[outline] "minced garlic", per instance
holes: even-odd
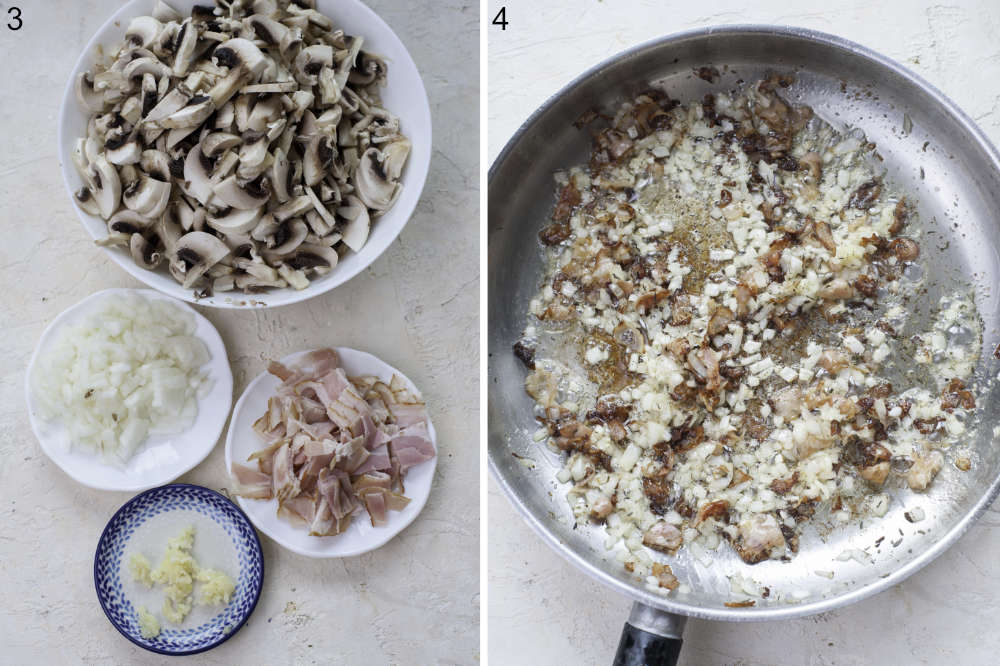
[[[165,596],[162,608],[163,617],[173,624],[181,624],[192,609],[195,602],[193,597],[195,582],[201,583],[197,600],[198,605],[224,604],[229,602],[235,590],[235,583],[226,573],[217,570],[200,567],[191,553],[194,542],[194,526],[188,526],[177,536],[169,540],[165,554],[156,568],[152,569],[149,561],[144,555],[137,553],[130,558],[129,566],[133,579],[149,587],[158,584],[165,585]],[[144,630],[148,625],[143,613],[150,614],[143,608],[139,608],[140,622]],[[157,622],[155,635],[159,633],[159,626]],[[157,618],[150,616],[155,623]]]
[[[161,627],[159,622],[155,615],[154,615],[143,606],[138,607],[138,615],[140,627],[140,632],[143,638],[150,639],[157,637],[161,631]]]

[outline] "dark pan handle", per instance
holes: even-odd
[[[683,627],[686,621],[685,617],[664,612],[637,602],[633,606],[628,620],[624,625],[617,652],[613,664],[617,666],[676,666],[681,651]]]

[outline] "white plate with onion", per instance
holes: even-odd
[[[169,251],[159,252],[159,266],[151,270],[137,264],[132,252],[151,260],[152,256],[120,245],[101,247],[109,258],[144,284],[175,298],[219,308],[249,308],[277,306],[306,300],[339,286],[374,262],[397,237],[415,210],[427,177],[431,153],[431,124],[429,103],[419,72],[402,42],[382,19],[359,0],[316,0],[316,10],[332,19],[334,27],[363,38],[362,50],[377,55],[386,65],[385,85],[379,90],[383,108],[399,119],[399,131],[412,144],[398,179],[401,188],[391,208],[371,219],[369,232],[356,251],[346,247],[346,238],[341,244],[335,266],[311,273],[309,263],[317,262],[317,254],[307,252],[300,259],[309,278],[308,285],[297,272],[294,280],[287,276],[266,278],[300,286],[267,287],[246,286],[242,289],[206,291],[183,286],[167,269]],[[110,17],[90,40],[72,70],[64,94],[59,117],[58,136],[60,163],[65,184],[83,226],[94,242],[109,237],[108,222],[99,215],[88,214],[77,203],[75,194],[86,184],[73,159],[76,139],[88,136],[89,112],[82,108],[75,88],[79,75],[93,70],[99,47],[107,49],[122,42],[133,19],[151,15],[157,5],[156,0],[133,0],[126,3]],[[212,0],[169,0],[165,3],[185,17],[190,16],[193,6],[213,6]],[[325,220],[341,219],[341,211],[353,209],[348,203],[323,203],[331,213]],[[166,177],[176,191],[183,179]],[[298,233],[285,230],[280,237]],[[297,217],[285,222],[305,222]],[[148,219],[160,220],[164,217],[151,215]],[[239,215],[248,211],[232,208]],[[332,234],[343,228],[335,225]],[[230,248],[239,247],[234,239]],[[313,189],[322,194],[318,184]],[[230,215],[225,208],[221,215]]]
[[[170,482],[196,466],[212,451],[225,425],[232,402],[232,374],[223,341],[212,324],[188,305],[149,289],[108,289],[91,295],[63,312],[45,329],[28,365],[26,384],[28,412],[32,428],[45,454],[64,472],[79,483],[96,489],[118,491],[140,491]],[[103,452],[75,444],[63,419],[74,418],[70,415],[46,420],[37,392],[39,383],[35,370],[45,363],[39,359],[53,352],[66,329],[80,324],[90,314],[102,307],[103,300],[137,296],[153,302],[164,301],[193,318],[194,329],[191,335],[203,343],[208,353],[208,361],[197,369],[206,375],[205,394],[196,399],[197,413],[190,426],[179,433],[146,435],[123,459],[112,451]],[[87,394],[86,380],[66,380],[65,391]],[[156,390],[155,381],[149,381],[150,390]],[[48,383],[63,381],[58,377],[52,377]],[[97,367],[96,373],[107,369]]]
[[[301,555],[314,558],[332,558],[356,556],[380,548],[414,521],[425,505],[430,493],[438,457],[434,457],[411,468],[405,475],[405,495],[411,500],[403,510],[388,512],[386,525],[373,526],[364,512],[360,510],[343,533],[333,536],[310,536],[306,528],[293,525],[277,516],[278,500],[250,499],[238,496],[233,497],[257,528],[284,548]],[[246,464],[248,456],[266,445],[253,427],[253,423],[267,411],[268,402],[281,382],[274,375],[264,372],[253,380],[236,403],[226,439],[225,456],[227,473],[234,462]],[[342,347],[335,347],[342,367],[349,377],[372,375],[388,383],[395,374],[403,380],[410,391],[419,396],[419,390],[406,376],[380,359],[368,353]],[[292,366],[310,352],[304,350],[279,359],[283,365]],[[435,430],[428,413],[426,421],[431,441],[439,456]]]

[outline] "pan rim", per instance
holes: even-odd
[[[489,434],[488,463],[491,475],[516,510],[543,541],[583,573],[635,601],[671,613],[702,619],[742,622],[790,619],[812,615],[855,603],[885,590],[905,580],[934,560],[959,540],[1000,494],[1000,474],[996,477],[976,503],[932,546],[885,577],[818,601],[763,608],[711,608],[662,596],[617,578],[568,547],[527,507],[501,472],[494,458],[494,436]],[[517,129],[491,164],[487,179],[487,194],[499,169],[529,129],[564,96],[603,70],[621,60],[664,45],[689,39],[753,34],[802,39],[844,51],[867,59],[916,86],[941,107],[948,116],[957,123],[976,148],[983,152],[996,171],[1000,171],[1000,153],[969,115],[936,87],[917,74],[892,59],[855,42],[827,33],[806,28],[763,24],[723,24],[677,32],[643,42],[613,55],[586,70],[545,100]],[[488,420],[492,420],[492,399],[488,399]]]

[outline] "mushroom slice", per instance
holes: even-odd
[[[189,288],[197,282],[204,274],[210,268],[230,254],[230,249],[222,240],[206,232],[192,231],[180,237],[177,241],[173,253],[179,265],[183,267],[183,277],[182,284],[184,288]]]
[[[74,200],[79,207],[85,212],[90,215],[97,217],[101,215],[100,209],[92,193],[86,186],[74,193]]]
[[[252,239],[262,242],[276,234],[280,226],[280,222],[276,220],[272,214],[266,214],[261,217],[250,235]]]
[[[268,94],[293,92],[299,87],[296,81],[285,81],[283,82],[275,82],[252,84],[245,86],[240,90],[241,94]]]
[[[345,206],[338,208],[337,213],[348,221],[343,230],[343,242],[355,252],[359,252],[366,241],[369,234],[370,224],[370,218],[367,207],[359,198],[353,195],[346,195],[345,200]]]
[[[183,128],[196,127],[205,121],[215,109],[214,103],[211,97],[207,95],[199,95],[189,99],[186,105],[169,116],[159,121],[158,125],[163,128]]]
[[[159,150],[150,149],[142,152],[139,162],[140,168],[146,173],[152,177],[160,181],[169,182],[171,176],[170,165],[170,160],[167,154]]]
[[[274,152],[273,161],[271,167],[270,180],[275,198],[282,203],[288,200],[291,196],[289,191],[291,187],[290,177],[291,173],[289,162],[284,151],[278,147]]]
[[[153,220],[134,211],[126,208],[119,211],[112,216],[107,224],[109,231],[116,233],[131,235],[144,232],[153,225]]]
[[[294,219],[285,222],[280,225],[274,235],[273,240],[273,247],[264,253],[266,259],[270,260],[274,258],[279,258],[296,250],[304,241],[308,233],[308,226],[300,219]]]
[[[265,135],[259,132],[250,131],[244,134],[243,143],[239,151],[239,159],[241,167],[250,168],[257,167],[263,163],[268,155],[268,143],[265,139]]]
[[[217,108],[223,108],[228,102],[250,76],[244,68],[238,66],[231,69],[228,74],[217,81],[208,92],[208,96],[212,98],[214,103]],[[217,123],[217,127],[228,127],[231,122],[231,115],[230,120],[224,126]]]
[[[173,21],[177,22],[182,20],[183,16],[170,6],[165,3],[161,0],[157,0],[157,1],[151,13],[152,16],[163,23]]]
[[[362,155],[359,167],[354,177],[358,197],[370,208],[379,211],[388,209],[394,204],[398,190],[397,183],[389,179],[380,160],[379,151],[375,148],[369,148]]]
[[[387,178],[391,181],[399,181],[403,167],[411,149],[411,142],[407,139],[401,138],[386,145],[382,150],[382,167]]]
[[[134,164],[140,161],[142,150],[134,135],[124,135],[122,136],[109,139],[105,144],[105,156],[107,160],[113,164],[120,165]]]
[[[355,66],[350,72],[348,82],[363,87],[369,86],[385,75],[387,69],[385,63],[379,58],[369,53],[362,51],[358,60]]]
[[[334,149],[331,144],[329,137],[317,134],[310,141],[306,149],[303,161],[303,173],[305,185],[311,187],[317,185],[325,176],[334,156]]]
[[[337,253],[333,248],[323,245],[316,245],[303,243],[298,248],[293,256],[285,259],[284,263],[292,268],[299,270],[311,269],[320,274],[326,274],[336,266],[339,258]]]
[[[312,208],[312,203],[308,196],[302,195],[290,200],[279,207],[272,212],[276,220],[280,222],[293,217],[297,217],[303,215]]]
[[[213,197],[213,193],[210,173],[212,168],[211,160],[202,154],[200,146],[195,146],[186,156],[184,164],[184,180],[188,182],[187,191],[202,204],[206,205]]]
[[[282,264],[277,269],[278,274],[292,287],[297,290],[302,290],[308,287],[309,281],[305,274],[302,270],[295,269],[286,264]]]
[[[140,178],[129,186],[123,194],[122,200],[128,208],[146,217],[157,218],[164,212],[168,203],[171,189],[170,183],[157,180],[143,173]]]
[[[225,66],[231,69],[242,68],[253,77],[259,76],[267,65],[267,59],[260,49],[249,40],[242,38],[233,38],[216,47],[212,57],[218,65]]]
[[[173,69],[173,75],[180,77],[186,75],[190,67],[193,60],[196,45],[197,45],[199,29],[194,25],[190,17],[183,22],[175,39],[176,48]]]
[[[92,113],[102,113],[106,105],[104,95],[96,91],[94,87],[94,81],[88,72],[82,72],[77,76],[74,87],[77,99],[82,106],[88,111]]]
[[[318,75],[324,67],[333,67],[333,47],[327,44],[316,44],[302,49],[296,57],[294,63],[296,80],[301,84],[307,86],[312,86],[318,84]]]
[[[240,210],[244,210],[261,207],[266,204],[269,197],[269,192],[262,179],[258,179],[242,187],[238,183],[235,175],[229,177],[217,184],[213,188],[215,195],[227,205]]]
[[[234,234],[246,234],[256,227],[263,211],[263,207],[243,210],[229,209],[218,215],[207,215],[207,225],[228,236]]]
[[[154,233],[149,239],[140,233],[135,233],[131,235],[129,246],[132,258],[135,263],[145,269],[152,270],[156,268],[161,262],[163,258],[162,254],[157,249],[158,242],[158,238]]]
[[[237,135],[225,132],[214,132],[203,138],[200,144],[201,150],[203,154],[209,157],[216,157],[225,151],[239,145],[242,141],[241,137]]]
[[[256,37],[260,40],[271,46],[279,46],[289,31],[288,27],[262,13],[258,13],[245,18],[244,22],[252,28]]]
[[[92,186],[92,193],[99,209],[101,216],[105,219],[109,219],[117,209],[121,198],[121,181],[115,168],[107,160],[104,156],[98,154],[92,162],[88,174],[88,179]]]
[[[144,119],[145,123],[156,124],[183,108],[188,102],[190,97],[175,87],[174,89],[169,92],[145,115]]]
[[[267,129],[268,124],[277,120],[282,112],[282,107],[280,98],[276,96],[272,96],[265,100],[258,101],[249,115],[247,122],[247,129],[257,132],[262,132]]]
[[[122,75],[128,80],[139,78],[140,79],[147,73],[152,74],[154,78],[158,80],[164,77],[169,77],[170,73],[170,68],[151,55],[150,56],[137,58],[129,62],[122,71]]]
[[[147,48],[155,41],[160,32],[163,28],[163,24],[156,18],[152,16],[141,16],[134,18],[130,22],[125,34],[126,41],[138,47]]]
[[[313,225],[314,231],[321,236],[328,234],[331,229],[336,226],[336,221],[335,217],[324,205],[311,187],[304,188],[306,194],[309,198],[315,210],[325,223],[325,227],[321,228],[317,228]]]

